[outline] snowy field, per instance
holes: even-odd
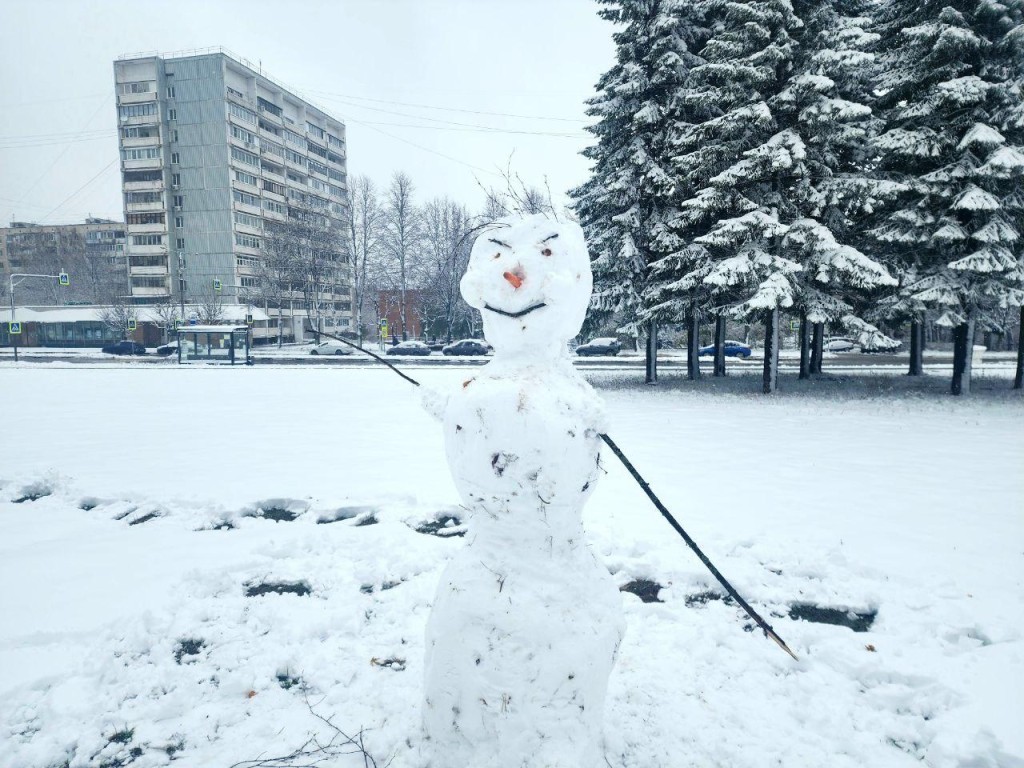
[[[334,744],[320,756],[346,751],[335,728],[361,740],[378,767],[418,768],[424,624],[442,565],[461,544],[458,499],[447,469],[438,425],[420,410],[416,391],[387,370],[316,367],[190,368],[122,364],[99,368],[47,364],[0,367],[0,767],[26,768],[175,765],[230,768]],[[673,373],[655,389],[636,384],[637,372],[588,374],[610,406],[611,434],[706,552],[801,658],[796,663],[748,624],[612,457],[585,514],[592,545],[621,585],[647,579],[662,586],[656,603],[622,592],[629,628],[612,678],[606,715],[606,764],[615,768],[912,766],[1021,768],[1024,753],[1024,403],[1005,378],[983,380],[971,399],[950,399],[945,376],[924,387],[901,378],[799,384],[785,377],[778,397],[753,395],[750,376],[694,386]],[[441,367],[414,372],[426,384],[457,387],[466,371]],[[323,762],[338,768],[372,765],[353,753]],[[275,764],[313,765],[314,755]]]

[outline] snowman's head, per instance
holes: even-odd
[[[531,349],[563,349],[567,340],[578,334],[586,314],[592,290],[592,277],[589,258],[582,230],[575,222],[559,221],[539,215],[504,217],[486,228],[475,241],[466,273],[461,282],[461,293],[467,303],[481,311],[486,338],[498,351],[527,352]]]

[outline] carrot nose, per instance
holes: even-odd
[[[502,276],[516,289],[520,288],[523,282],[522,277],[510,271],[505,271]]]

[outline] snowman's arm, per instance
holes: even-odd
[[[422,407],[431,415],[438,420],[442,420],[448,403],[449,395],[426,385],[421,385],[420,390],[420,398]]]

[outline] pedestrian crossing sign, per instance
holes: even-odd
[[[127,319],[127,331],[135,331],[137,327],[137,321],[134,319]]]
[[[60,286],[69,286],[70,282],[68,273],[64,272],[60,272],[58,276],[58,281]]]
[[[9,322],[9,335],[20,335],[22,332],[22,326],[21,322]]]
[[[213,290],[217,292],[222,291],[222,280],[214,278],[213,281]]]

